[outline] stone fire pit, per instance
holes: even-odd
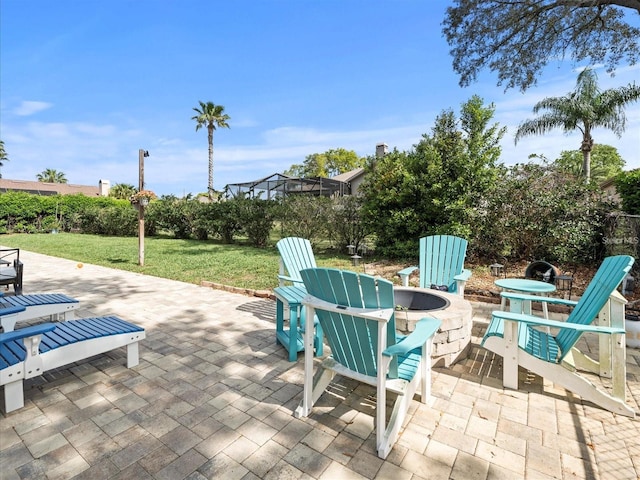
[[[407,334],[413,331],[418,320],[426,316],[436,317],[442,321],[442,326],[434,338],[432,361],[432,365],[447,367],[467,357],[471,342],[472,320],[472,305],[461,296],[441,291],[411,287],[399,287],[394,287],[396,307],[396,327],[400,332]]]

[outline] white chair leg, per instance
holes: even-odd
[[[503,360],[503,387],[518,390],[518,323],[510,321],[504,321],[504,342],[505,348]]]
[[[130,368],[137,366],[139,363],[139,351],[138,342],[135,342],[127,345],[127,367]]]
[[[15,410],[22,408],[24,405],[24,400],[23,381],[21,378],[20,380],[6,384],[4,385],[5,407],[5,413],[9,413]]]

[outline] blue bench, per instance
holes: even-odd
[[[131,368],[139,364],[138,343],[145,338],[145,332],[143,328],[125,321],[115,316],[107,316],[81,319],[58,323],[46,323],[0,334],[0,385],[4,386],[5,406],[5,413],[24,407],[23,381],[38,376],[49,370],[61,367],[121,347],[127,346],[127,367]],[[0,315],[16,313],[25,307],[9,307],[0,311]]]

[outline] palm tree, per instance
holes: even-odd
[[[590,172],[591,154],[594,143],[592,136],[593,128],[602,127],[612,130],[619,138],[624,130],[626,119],[624,112],[624,106],[640,98],[640,88],[634,84],[623,87],[601,91],[598,87],[596,73],[587,67],[577,77],[576,90],[563,97],[548,97],[535,104],[533,110],[536,114],[543,109],[548,111],[535,119],[527,120],[520,124],[515,136],[515,144],[521,138],[528,135],[541,135],[555,128],[563,128],[566,133],[577,129],[581,131],[583,137],[580,149],[583,155],[583,173],[588,182],[591,176]]]
[[[7,154],[5,150],[4,141],[0,140],[0,168],[4,166],[4,162],[8,161],[9,160]],[[0,178],[2,178],[2,175],[0,171]]]
[[[54,169],[47,169],[42,172],[36,175],[36,177],[39,182],[56,183],[61,183],[66,184],[67,180],[63,172],[59,172]]]
[[[198,113],[191,118],[197,122],[196,129],[197,132],[201,127],[206,126],[208,131],[208,154],[209,158],[208,171],[208,196],[210,201],[213,200],[213,134],[217,127],[229,128],[227,121],[231,118],[226,114],[224,114],[224,106],[216,105],[211,102],[205,103],[199,100],[200,108],[195,107],[192,109]]]
[[[109,196],[120,199],[128,199],[138,191],[132,184],[117,183],[110,189]]]

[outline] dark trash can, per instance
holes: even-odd
[[[525,271],[525,278],[530,279],[541,281],[548,283],[555,283],[556,276],[560,274],[558,268],[551,264],[545,261],[534,261],[528,265]]]

